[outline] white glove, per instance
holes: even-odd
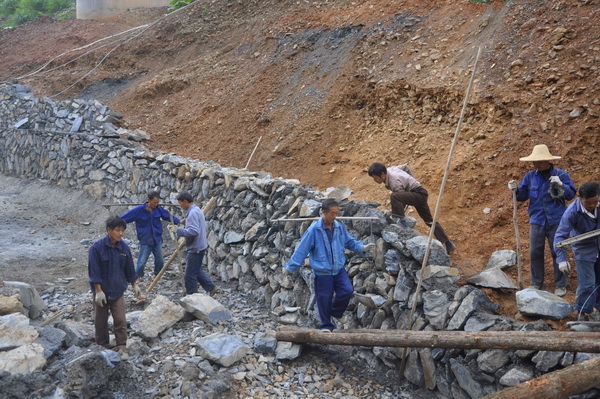
[[[563,184],[558,176],[550,176],[550,183],[553,184],[555,183],[559,185],[559,186],[563,186]]]
[[[375,247],[375,244],[373,243],[368,243],[370,244],[366,244],[363,248],[363,253],[367,255],[372,255],[374,251]]]
[[[133,292],[135,297],[139,299],[142,295],[142,293],[141,289],[138,284],[136,284],[132,286]]]
[[[563,262],[560,262],[558,266],[560,271],[567,275],[569,275],[571,270],[570,265],[567,261]]]
[[[508,182],[508,186],[509,190],[513,191],[517,190],[517,185],[515,180],[511,180]]]
[[[177,235],[177,226],[173,224],[169,224],[167,227],[170,232],[176,237]]]
[[[178,241],[178,245],[184,245],[185,243],[185,239],[184,237],[180,237]]]
[[[95,302],[99,307],[103,307],[107,302],[104,292],[100,291],[101,292],[96,292],[95,297]]]

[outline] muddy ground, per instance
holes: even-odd
[[[143,129],[151,134],[150,148],[243,168],[259,138],[263,138],[249,168],[303,181],[322,189],[343,183],[356,191],[355,198],[378,201],[388,210],[387,193],[364,173],[370,162],[407,163],[429,192],[432,210],[438,196],[446,163],[478,46],[482,51],[472,95],[454,155],[442,204],[440,221],[458,247],[451,261],[466,278],[481,271],[494,250],[515,248],[511,198],[505,182],[522,177],[531,167],[517,158],[528,155],[535,144],[546,143],[554,154],[564,157],[556,165],[569,171],[576,184],[599,179],[600,51],[600,8],[594,0],[495,0],[486,5],[466,0],[420,1],[397,0],[317,1],[272,0],[238,1],[198,0],[185,10],[165,17],[165,9],[133,9],[106,20],[66,21],[42,18],[18,28],[0,31],[0,81],[17,82],[31,86],[36,94],[60,99],[81,97],[98,99],[124,115],[125,127]],[[25,214],[21,221],[28,230],[13,244],[27,251],[13,255],[25,259],[37,244],[22,245],[42,235],[28,231],[43,229],[29,224],[39,216]],[[529,285],[527,210],[522,204],[519,209],[525,287]],[[51,277],[75,273],[79,257],[58,252],[55,256],[62,256],[59,271],[47,270]],[[57,211],[45,225],[49,232],[62,223],[72,227],[87,220],[85,213],[76,219]],[[514,293],[489,293],[505,315],[515,316]],[[545,289],[553,291],[551,265],[548,261]],[[573,303],[576,282],[572,279],[566,299]],[[56,243],[78,240],[64,233],[66,239],[45,241]],[[88,44],[111,35],[111,39],[83,49]],[[139,26],[143,27],[121,36],[112,36]],[[515,267],[507,272],[516,281]],[[28,76],[49,62],[44,70]],[[426,234],[421,223],[417,229]]]

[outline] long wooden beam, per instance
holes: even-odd
[[[280,222],[298,222],[311,221],[315,221],[320,219],[320,217],[306,217],[304,218],[288,218],[272,219],[269,221],[273,223]],[[349,216],[347,217],[343,216],[339,216],[335,219],[342,220],[362,220],[366,221],[373,220],[371,221],[379,220],[379,217],[353,217]]]
[[[579,393],[587,391],[600,384],[600,374],[598,371],[600,367],[600,357],[593,358],[584,362],[564,368],[527,381],[519,385],[502,390],[486,396],[482,399],[563,399]]]
[[[332,333],[323,332],[319,330],[293,327],[282,329],[276,333],[277,340],[299,343],[311,343],[341,345],[380,346],[409,348],[413,347],[444,348],[483,349],[528,350],[563,351],[577,352],[600,353],[600,333],[557,332],[511,331],[482,331],[476,332],[454,331],[423,331],[401,330],[336,330]]]

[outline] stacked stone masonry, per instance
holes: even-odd
[[[86,191],[92,198],[124,203],[141,202],[149,191],[158,190],[166,201],[174,202],[178,192],[188,190],[201,206],[216,196],[217,204],[207,216],[209,248],[207,258],[209,272],[220,280],[237,284],[238,289],[254,293],[257,301],[263,302],[285,323],[315,328],[318,317],[312,298],[312,275],[308,266],[302,268],[298,276],[286,276],[280,271],[311,222],[291,223],[272,223],[273,219],[318,216],[320,200],[343,190],[320,192],[300,185],[298,181],[275,178],[266,173],[248,171],[149,150],[140,144],[136,135],[117,131],[115,115],[108,108],[94,101],[78,101],[54,102],[48,99],[37,99],[25,87],[0,85],[2,122],[0,141],[0,173],[24,178],[40,179],[62,186]],[[347,328],[405,329],[413,301],[427,239],[414,230],[390,223],[389,216],[377,208],[377,204],[343,199],[341,216],[376,216],[376,221],[353,220],[344,222],[351,234],[364,242],[376,242],[376,251],[372,259],[348,252],[348,270],[357,294],[350,304]],[[451,398],[478,398],[553,370],[586,360],[590,354],[494,350],[430,349],[410,349],[405,375],[410,383],[436,391],[436,395]],[[424,268],[423,293],[417,308],[413,329],[430,331],[441,330],[550,330],[544,321],[525,323],[494,313],[497,307],[482,290],[469,285],[458,288],[455,284],[459,276],[442,246],[435,240],[428,267]],[[356,349],[369,364],[397,369],[403,349],[377,347],[370,350]],[[283,307],[300,307],[300,313],[286,314]],[[76,119],[79,129],[71,129]]]

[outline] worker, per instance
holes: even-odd
[[[212,297],[220,290],[201,268],[207,247],[207,231],[205,217],[201,209],[194,204],[192,195],[187,192],[181,192],[177,197],[178,203],[185,212],[185,227],[177,227],[173,225],[167,226],[176,236],[185,238],[185,244],[187,248],[186,268],[184,281],[187,296],[198,292],[199,283],[207,293]]]
[[[148,193],[146,202],[128,211],[120,216],[127,223],[135,222],[136,230],[140,246],[136,268],[136,273],[139,277],[143,277],[145,267],[151,253],[153,254],[154,260],[154,275],[156,275],[162,270],[164,263],[162,252],[163,235],[163,229],[161,219],[167,221],[171,221],[175,224],[179,224],[179,219],[173,216],[171,220],[171,214],[165,209],[159,205],[160,199],[158,192],[154,191]]]
[[[344,225],[336,220],[339,212],[339,205],[335,199],[326,199],[321,206],[322,217],[309,227],[302,237],[300,243],[283,269],[284,274],[293,274],[304,262],[306,256],[310,254],[310,263],[314,276],[314,287],[317,306],[321,322],[320,329],[325,332],[331,332],[334,328],[331,318],[332,316],[343,324],[344,320],[343,315],[353,295],[353,286],[345,268],[346,259],[344,252],[345,248],[364,255],[372,253],[374,248],[374,243],[365,245],[351,236],[347,231]]]
[[[98,345],[109,347],[108,317],[110,312],[113,319],[113,331],[116,343],[115,350],[126,348],[127,334],[127,327],[124,298],[123,294],[127,288],[127,283],[131,283],[136,299],[142,295],[137,279],[130,250],[123,238],[127,223],[119,217],[114,216],[107,219],[106,228],[107,235],[94,243],[89,250],[88,270],[94,305],[95,340]]]
[[[405,207],[408,205],[414,206],[417,212],[427,226],[431,226],[433,222],[433,218],[427,202],[428,198],[428,191],[412,175],[408,173],[400,166],[394,166],[387,168],[383,163],[373,163],[368,170],[368,174],[378,184],[385,184],[385,187],[391,191],[390,197],[393,216],[398,217],[401,225],[407,226],[405,218]],[[442,226],[438,223],[436,223],[434,234],[437,240],[441,242],[446,248],[447,253],[451,254],[456,248],[455,244],[449,239]]]
[[[554,244],[559,270],[567,276],[570,272],[570,266],[565,247],[556,247],[556,244],[569,238],[600,229],[599,206],[600,185],[595,182],[589,182],[581,185],[578,192],[579,196],[567,209],[562,216],[554,238]],[[578,282],[576,293],[576,308],[586,319],[594,311],[600,309],[600,292],[596,290],[600,287],[600,235],[571,243],[572,250],[575,259]]]
[[[546,239],[551,251],[554,272],[555,294],[562,297],[566,294],[567,276],[559,270],[554,247],[555,233],[562,216],[566,209],[566,202],[574,198],[576,193],[576,189],[567,172],[557,168],[550,162],[562,158],[552,155],[546,145],[541,144],[534,146],[532,153],[528,156],[520,158],[520,161],[532,162],[535,169],[525,175],[517,188],[516,180],[510,180],[508,184],[509,189],[516,192],[516,200],[522,202],[529,200],[528,210],[530,218],[530,265],[531,281],[530,289],[540,289],[544,283],[544,259],[545,241]]]

